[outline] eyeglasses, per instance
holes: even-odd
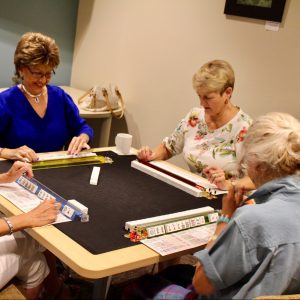
[[[49,72],[44,73],[40,72],[38,72],[32,71],[28,66],[28,69],[32,76],[37,79],[42,79],[44,76],[46,79],[50,79],[54,74],[55,76],[55,71],[53,70]]]

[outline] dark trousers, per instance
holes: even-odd
[[[122,300],[133,300],[152,299],[159,291],[172,284],[179,285],[185,288],[191,287],[193,277],[195,272],[195,267],[187,264],[179,264],[177,265],[173,265],[167,268],[158,274],[154,275],[147,274],[135,280],[126,286],[123,290],[122,296]],[[197,294],[192,291],[186,297],[187,300],[197,299]]]

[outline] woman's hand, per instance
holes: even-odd
[[[244,197],[245,189],[243,188],[237,188],[233,187],[229,189],[227,194],[223,196],[222,203],[222,213],[223,215],[227,215],[230,219],[231,218],[235,211],[240,205],[240,204],[246,197],[245,195]]]
[[[12,149],[7,148],[3,148],[2,153],[1,151],[1,156],[6,159],[14,160],[18,160],[28,162],[33,162],[38,160],[38,157],[34,150],[25,145],[18,148]]]
[[[138,159],[142,161],[151,161],[155,159],[155,154],[149,146],[146,146],[142,147],[142,148],[138,150],[137,155]]]
[[[8,183],[13,182],[19,177],[25,173],[26,173],[26,176],[31,177],[33,177],[32,166],[29,164],[24,162],[16,161],[8,171],[9,172],[4,173],[0,175],[0,182],[3,183]]]
[[[162,143],[153,149],[149,149],[151,148],[149,146],[145,146],[138,150],[137,155],[138,159],[142,161],[162,160],[166,160],[170,158],[172,156],[171,155],[163,143]]]
[[[227,180],[226,180],[224,171],[220,168],[215,166],[208,166],[210,167],[206,167],[203,171],[207,178],[211,183],[216,185],[219,189],[224,190],[228,190],[231,186],[230,182]]]
[[[27,218],[28,222],[28,226],[26,227],[35,227],[42,226],[48,224],[49,224],[55,221],[59,212],[61,205],[60,203],[55,201],[54,199],[49,199],[51,200],[45,200],[39,205],[28,213],[24,214],[24,218]]]
[[[80,135],[76,137],[73,137],[70,144],[69,145],[68,150],[68,154],[75,155],[79,153],[82,149],[90,149],[90,147],[88,144],[89,140],[89,136],[88,135],[83,133],[83,134]]]
[[[61,204],[52,199],[48,200],[45,200],[40,204],[29,212],[14,216],[10,217],[9,219],[13,225],[14,232],[28,228],[43,226],[52,223],[56,220]],[[6,229],[4,234],[8,233]],[[3,233],[1,231],[1,236]]]
[[[196,292],[200,295],[209,295],[213,293],[214,293],[215,290],[212,284],[209,279],[208,279],[200,262],[199,261],[196,265],[195,273],[192,282],[193,286]]]

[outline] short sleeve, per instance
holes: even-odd
[[[248,115],[243,112],[241,112],[237,121],[236,125],[238,129],[237,132],[235,139],[235,146],[236,158],[238,162],[242,159],[242,147],[244,140],[245,137],[249,127],[252,124],[252,120]],[[246,168],[242,166],[241,173],[242,171],[243,176],[248,174],[247,173]]]
[[[195,114],[199,115],[197,111],[196,113],[194,108],[185,117],[185,118],[180,121],[175,129],[171,135],[165,138],[164,137],[163,143],[168,150],[171,154],[172,156],[180,154],[182,152],[185,145],[185,135],[187,131],[187,126],[188,122],[190,122],[192,118],[195,118]]]
[[[251,271],[253,267],[251,261],[250,253],[247,249],[244,239],[238,227],[234,221],[231,221],[225,231],[220,235],[215,244],[210,250],[205,249],[194,254],[200,261],[205,271],[206,276],[210,279],[215,289],[220,290],[233,285],[239,281]]]

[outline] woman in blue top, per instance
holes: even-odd
[[[69,95],[60,88],[49,84],[51,78],[54,73],[54,69],[59,65],[59,48],[53,39],[40,33],[27,32],[23,35],[16,48],[14,57],[15,73],[19,84],[5,91],[0,94],[0,136],[1,156],[8,159],[16,159],[33,161],[38,159],[36,152],[46,152],[62,150],[65,145],[69,142],[68,150],[69,154],[77,154],[83,149],[89,149],[89,143],[93,136],[93,131],[87,124],[85,120],[80,117],[78,109]]]

